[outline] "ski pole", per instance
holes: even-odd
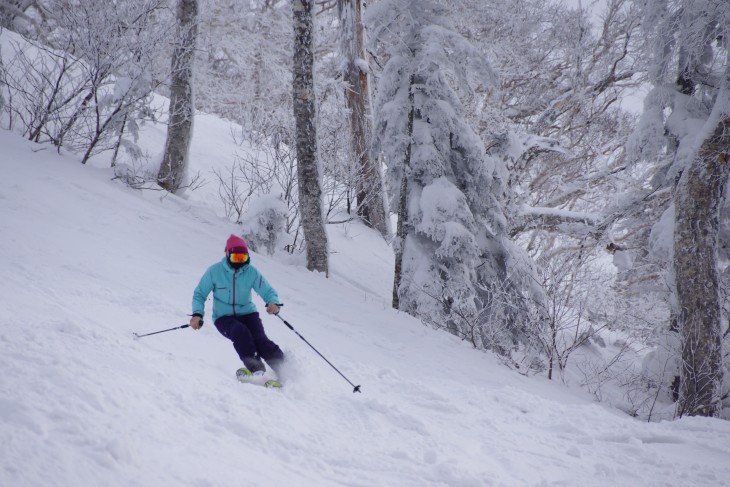
[[[147,336],[171,331],[186,328],[190,326],[188,323],[184,325],[154,332],[140,335],[135,332],[133,334],[134,338],[136,339]],[[203,325],[203,321],[201,319],[200,323],[201,327]]]
[[[293,326],[277,313],[275,315],[291,330],[308,345],[328,364],[342,377],[353,387],[353,393],[357,392],[361,394],[360,385],[355,385],[341,372],[325,357],[312,345],[300,334],[293,328]]]

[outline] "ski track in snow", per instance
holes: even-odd
[[[331,228],[334,267],[330,279],[307,272],[303,267],[258,254],[252,257],[286,303],[281,315],[364,392],[358,394],[276,317],[263,317],[269,334],[289,355],[282,392],[238,384],[233,373],[239,364],[231,345],[208,322],[198,333],[188,329],[132,340],[132,332],[145,333],[186,323],[192,290],[206,267],[221,257],[224,239],[236,229],[196,201],[134,191],[112,181],[110,171],[81,165],[75,160],[44,150],[0,130],[0,166],[5,177],[0,180],[1,264],[0,301],[5,317],[0,336],[0,486],[282,486],[730,486],[730,424],[700,417],[648,425],[540,378],[526,378],[504,368],[494,358],[449,335],[429,329],[408,316],[389,309],[389,275],[393,258],[384,242],[363,227]]]

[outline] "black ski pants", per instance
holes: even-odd
[[[278,366],[284,361],[284,355],[280,347],[266,336],[258,311],[250,314],[234,316],[225,316],[218,318],[215,322],[215,326],[221,334],[232,341],[235,349],[245,366],[252,372],[266,369],[261,359],[264,359],[276,372]]]

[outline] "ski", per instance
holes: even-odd
[[[256,373],[252,373],[248,368],[241,368],[236,371],[236,376],[240,383],[251,384],[274,389],[280,389],[284,386],[277,379],[265,379],[263,371],[257,371]]]

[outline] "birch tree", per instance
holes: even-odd
[[[328,242],[322,210],[322,194],[317,155],[317,144],[315,120],[315,96],[313,78],[313,35],[312,0],[294,0],[292,5],[294,22],[293,99],[296,135],[297,166],[300,214],[304,236],[306,243],[307,265],[308,270],[323,272],[328,276]]]
[[[158,183],[165,189],[171,192],[177,192],[184,183],[187,170],[189,148],[192,136],[194,111],[193,82],[193,64],[197,35],[198,0],[178,0],[177,11],[177,37],[171,61],[171,78],[168,129],[163,158],[158,175]]]

